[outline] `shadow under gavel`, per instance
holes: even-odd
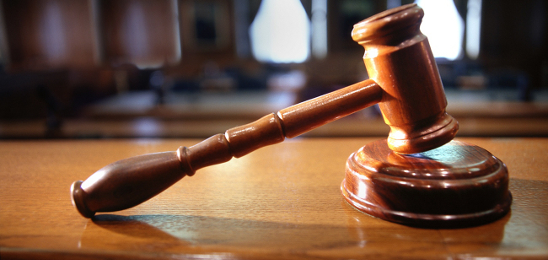
[[[92,175],[85,181],[77,181],[71,186],[72,202],[84,217],[91,217],[97,212],[107,212],[121,210],[135,206],[153,197],[187,175],[191,176],[200,168],[229,161],[233,157],[241,157],[261,147],[281,142],[286,138],[294,137],[337,119],[378,103],[385,121],[391,129],[387,142],[390,149],[396,152],[406,154],[426,151],[440,146],[452,140],[458,129],[458,123],[444,111],[447,104],[439,74],[426,37],[418,29],[423,16],[422,9],[413,4],[386,11],[365,20],[355,25],[352,38],[365,48],[364,60],[370,79],[304,102],[265,116],[255,122],[227,130],[224,134],[217,134],[191,147],[180,147],[174,152],[157,153],[138,156],[119,161],[104,167]]]

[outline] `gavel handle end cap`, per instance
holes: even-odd
[[[85,192],[82,190],[81,185],[84,182],[80,180],[73,183],[71,187],[71,199],[72,203],[77,209],[81,215],[87,218],[92,218],[95,214],[96,213],[92,211],[87,208],[84,202],[84,200]]]

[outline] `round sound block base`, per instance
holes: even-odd
[[[483,148],[457,141],[452,141],[441,147],[426,152],[407,155],[398,154],[390,150],[385,140],[380,140],[364,146],[350,156],[346,165],[346,175],[341,186],[342,193],[345,199],[358,210],[373,216],[389,221],[413,226],[454,228],[484,224],[502,217],[509,211],[512,199],[508,188],[509,180],[507,168],[501,161]]]

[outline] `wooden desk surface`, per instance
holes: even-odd
[[[434,259],[486,257],[547,259],[548,252],[548,139],[458,139],[486,148],[508,165],[511,179],[510,188],[514,198],[511,212],[500,220],[483,226],[461,229],[419,229],[391,223],[360,213],[343,201],[339,186],[344,176],[344,167],[347,157],[365,143],[376,139],[306,139],[302,138],[263,148],[245,157],[198,171],[194,177],[187,177],[157,197],[130,210],[99,215],[93,220],[83,218],[72,207],[68,189],[73,181],[87,178],[91,173],[116,160],[145,153],[175,150],[179,145],[190,146],[200,140],[144,140],[0,141],[0,259],[148,259],[152,258],[175,259],[342,259],[349,258],[392,259],[409,258]]]

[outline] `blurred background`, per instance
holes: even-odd
[[[255,120],[266,114],[368,78],[362,59],[363,48],[351,40],[350,34],[355,23],[383,10],[414,2],[404,0],[0,0],[0,139],[83,138],[184,137],[203,138]],[[548,0],[419,0],[418,4],[426,11],[421,30],[429,37],[449,102],[447,111],[459,120],[461,127],[458,136],[548,136]],[[377,109],[372,107],[312,131],[306,137],[386,136],[389,130]]]

